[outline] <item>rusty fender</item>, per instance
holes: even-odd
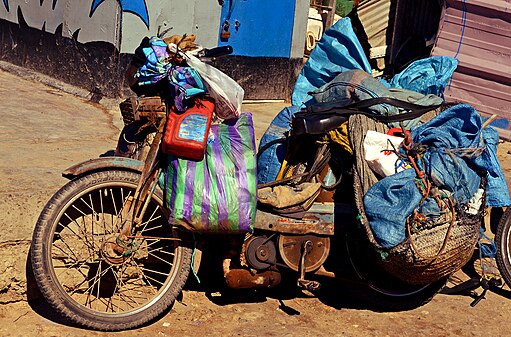
[[[228,287],[235,289],[239,289],[258,288],[262,287],[271,288],[277,286],[281,280],[281,276],[279,272],[274,270],[269,270],[262,272],[256,272],[252,273],[251,271],[244,269],[230,269],[231,259],[224,259],[223,264],[224,278]]]
[[[135,172],[141,172],[144,167],[144,162],[130,158],[122,157],[102,157],[100,158],[92,159],[75,165],[65,170],[62,174],[62,176],[68,179],[73,179],[80,176],[93,172],[115,169],[125,170]]]

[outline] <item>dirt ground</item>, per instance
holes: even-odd
[[[39,83],[25,80],[13,74],[0,70],[0,94],[3,108],[0,124],[0,225],[3,230],[0,236],[0,305],[0,336],[109,336],[114,334],[85,330],[74,327],[56,315],[41,298],[30,275],[28,252],[32,231],[38,215],[47,200],[66,181],[59,173],[73,164],[109,152],[114,148],[119,130],[120,116],[82,98]],[[509,336],[511,329],[511,293],[506,286],[497,293],[491,291],[475,308],[469,305],[474,299],[466,294],[438,294],[426,305],[409,311],[393,312],[378,312],[366,307],[352,292],[348,284],[339,283],[327,286],[315,296],[307,292],[293,291],[288,287],[274,291],[229,291],[222,287],[218,273],[205,274],[201,272],[199,285],[194,279],[190,279],[180,301],[176,303],[166,315],[152,324],[135,330],[115,333],[119,336],[349,336]],[[244,110],[253,112],[257,137],[261,136],[269,122],[286,103],[246,104]],[[510,186],[511,170],[511,143],[503,143],[499,148],[499,157]],[[448,288],[473,275],[469,267],[454,275]]]

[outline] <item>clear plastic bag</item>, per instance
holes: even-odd
[[[188,65],[194,68],[200,75],[203,79],[210,95],[216,100],[216,113],[218,117],[225,119],[235,118],[239,116],[241,112],[241,108],[244,95],[244,90],[239,84],[223,72],[212,66],[203,62],[192,54],[188,52],[185,54]]]

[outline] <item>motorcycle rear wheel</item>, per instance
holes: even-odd
[[[176,237],[177,231],[168,224],[161,191],[157,188],[149,204],[141,228],[136,234],[145,237],[133,243],[120,260],[114,261],[104,254],[105,244],[115,242],[119,228],[115,228],[121,208],[127,197],[134,194],[140,175],[135,173],[122,171],[103,171],[89,174],[69,182],[52,197],[44,208],[36,224],[31,247],[31,258],[35,279],[45,299],[56,311],[74,323],[90,329],[114,331],[134,328],[150,322],[168,310],[182,290],[190,272],[191,249]]]
[[[495,242],[497,246],[497,254],[496,258],[497,266],[502,278],[503,278],[507,285],[511,287],[511,207],[508,207],[506,211],[503,214],[498,224],[497,230],[495,236]]]
[[[346,230],[346,242],[345,240],[347,254],[356,278],[367,284],[357,291],[357,295],[361,298],[370,306],[377,310],[388,311],[397,311],[410,310],[421,306],[427,303],[445,286],[447,279],[443,279],[433,283],[425,285],[415,285],[407,283],[385,271],[378,263],[376,254],[367,239],[363,238],[363,233],[357,228],[351,228]]]

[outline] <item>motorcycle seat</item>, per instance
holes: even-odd
[[[318,135],[323,134],[334,129],[335,129],[348,120],[349,116],[345,115],[345,116],[330,112],[322,113],[317,113],[313,114],[306,112],[298,112],[293,118],[291,122],[292,127],[292,131],[294,135],[304,135],[302,134]]]
[[[410,120],[421,116],[426,113],[439,107],[441,105],[422,106],[388,97],[378,97],[356,102],[348,105],[341,105],[337,102],[320,103],[309,106],[295,114],[291,122],[292,126],[292,130],[295,135],[300,135],[305,134],[316,135],[323,134],[336,128],[348,120],[350,115],[357,114],[363,114],[380,122],[387,123],[399,122],[405,120]],[[377,104],[387,104],[404,109],[406,112],[393,115],[380,115],[368,109],[372,106]]]

